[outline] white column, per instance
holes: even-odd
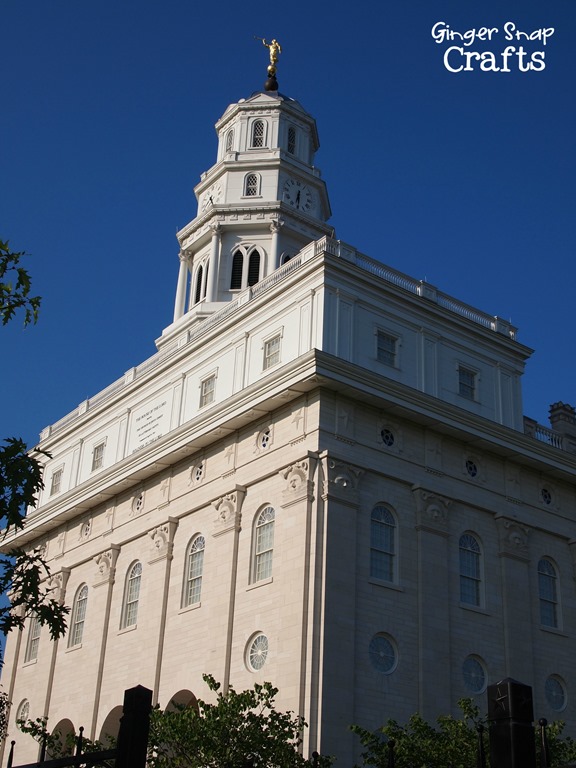
[[[180,264],[177,288],[174,311],[174,323],[183,316],[185,307],[186,293],[188,274],[188,257],[182,250],[179,254]]]
[[[272,234],[270,261],[266,273],[267,275],[279,267],[279,232],[284,223],[283,219],[274,219],[270,225],[270,230]]]
[[[220,251],[220,240],[221,228],[219,223],[213,222],[210,226],[212,231],[211,250],[209,264],[208,281],[206,297],[206,301],[209,303],[217,300],[218,271]]]

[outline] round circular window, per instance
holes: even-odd
[[[478,474],[478,469],[477,465],[472,459],[468,459],[465,464],[466,468],[466,470],[469,476],[475,478]]]
[[[395,440],[394,433],[390,429],[384,428],[381,431],[381,438],[383,443],[388,447],[393,447]]]
[[[545,697],[550,707],[557,712],[564,710],[567,704],[567,697],[565,685],[559,677],[554,675],[549,677],[548,677],[545,683]]]
[[[20,728],[20,721],[27,721],[29,718],[29,711],[30,707],[28,699],[24,699],[18,707],[16,715],[16,719],[19,730]]]
[[[266,662],[269,648],[268,639],[264,634],[258,634],[248,643],[246,655],[247,666],[252,671],[258,671],[262,669]]]
[[[468,656],[463,663],[462,672],[465,686],[471,693],[480,694],[486,689],[486,672],[483,664],[476,656]]]
[[[374,669],[385,674],[389,674],[393,672],[397,665],[397,654],[395,645],[391,639],[387,635],[379,633],[372,638],[369,645],[369,655],[370,661]]]
[[[541,491],[541,498],[543,503],[547,505],[550,505],[552,501],[552,495],[550,491],[546,488],[542,488]]]

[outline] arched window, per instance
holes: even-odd
[[[259,148],[264,146],[265,142],[265,126],[264,122],[260,120],[256,120],[252,125],[251,146],[253,148]]]
[[[557,571],[553,564],[547,559],[541,559],[538,564],[538,582],[540,609],[540,623],[544,626],[556,628],[559,626],[558,607]]]
[[[481,550],[479,542],[472,534],[466,533],[461,536],[459,542],[460,586],[460,602],[469,605],[480,606],[481,602]]]
[[[140,587],[141,583],[142,567],[141,562],[136,562],[130,569],[126,579],[121,624],[120,629],[136,625],[137,621]]]
[[[236,251],[233,256],[230,287],[230,290],[241,289],[242,285],[243,267],[243,263],[244,259],[242,251]]]
[[[202,296],[203,267],[199,265],[196,275],[196,280],[194,300],[195,304],[199,302]]]
[[[81,644],[83,635],[88,596],[88,587],[85,583],[78,590],[75,597],[72,610],[72,617],[69,634],[68,647],[72,647]]]
[[[230,130],[227,135],[226,138],[226,145],[225,149],[226,153],[232,152],[233,150],[234,134],[234,130]]]
[[[245,179],[244,196],[259,196],[259,178],[257,174],[251,173],[246,175]]]
[[[248,286],[252,286],[259,282],[260,268],[260,254],[258,250],[254,250],[250,255],[249,259],[248,270]]]
[[[183,600],[183,608],[200,602],[205,544],[205,540],[202,535],[198,535],[193,539],[188,548],[187,554]]]
[[[293,126],[289,126],[288,131],[288,137],[287,150],[289,154],[295,154],[296,150],[296,130]]]
[[[254,535],[254,556],[253,581],[257,582],[271,577],[272,573],[275,515],[275,510],[270,506],[266,506],[259,514],[256,519]]]
[[[395,562],[395,536],[396,522],[391,512],[386,507],[378,505],[374,508],[371,515],[371,532],[370,539],[371,543],[370,556],[370,577],[389,582],[394,582]]]

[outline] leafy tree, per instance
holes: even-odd
[[[14,627],[22,627],[26,618],[32,614],[37,615],[41,624],[47,624],[53,639],[65,633],[66,624],[65,619],[68,609],[52,598],[45,584],[49,571],[40,551],[27,552],[20,550],[14,550],[0,557],[0,592],[8,594],[12,605],[0,607],[0,631],[6,632]],[[37,458],[29,453],[26,444],[20,439],[12,437],[0,442],[0,519],[4,527],[4,537],[23,527],[27,507],[36,504],[38,492],[43,488],[42,467]],[[36,322],[41,298],[30,296],[31,283],[28,271],[19,265],[24,252],[11,252],[8,242],[0,241],[0,321],[4,326],[21,310],[24,314],[24,325]]]
[[[28,271],[20,266],[20,261],[26,252],[11,252],[8,241],[0,241],[0,320],[4,326],[12,319],[18,310],[24,310],[24,325],[37,321],[41,298],[30,296],[31,282]]]
[[[442,716],[438,718],[436,727],[428,723],[418,714],[413,715],[404,727],[394,720],[389,720],[379,731],[371,732],[359,726],[352,726],[352,730],[358,735],[365,750],[362,754],[363,765],[385,768],[389,765],[389,744],[393,741],[396,768],[476,768],[480,736],[485,753],[486,766],[490,766],[489,755],[488,732],[485,718],[481,717],[479,709],[472,699],[463,699],[458,702],[463,717]],[[576,759],[576,742],[569,737],[562,738],[564,723],[559,721],[549,725],[547,731],[550,759],[550,768],[561,768]],[[537,761],[540,766],[539,728],[535,730]]]
[[[51,733],[47,729],[48,717],[40,717],[33,720],[18,720],[17,724],[22,732],[31,736],[40,744],[44,744],[48,756],[53,759],[74,754],[77,746],[77,735],[72,732],[63,733],[58,729]],[[97,751],[110,749],[115,746],[115,740],[111,737],[107,736],[104,743],[100,741],[92,741],[86,738],[82,737],[82,755]]]
[[[278,712],[273,701],[278,691],[269,683],[255,684],[252,689],[237,693],[232,687],[225,693],[220,692],[220,686],[211,675],[204,675],[204,679],[210,690],[217,693],[216,704],[211,704],[198,699],[197,707],[180,708],[171,712],[152,711],[149,759],[150,768],[248,768],[305,768],[314,764],[302,756],[299,750],[306,725],[303,719],[291,712]],[[318,758],[319,768],[327,768],[331,761],[326,758]]]

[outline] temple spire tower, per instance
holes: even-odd
[[[216,163],[201,178],[194,190],[198,206],[196,217],[177,233],[180,249],[180,266],[173,324],[164,331],[160,344],[185,324],[199,322],[281,267],[310,242],[334,231],[326,223],[331,214],[327,191],[319,169],[313,163],[319,143],[315,120],[297,101],[279,93],[276,76],[278,57],[282,49],[278,42],[261,40],[269,50],[270,57],[264,89],[229,106],[215,125],[218,141]]]

